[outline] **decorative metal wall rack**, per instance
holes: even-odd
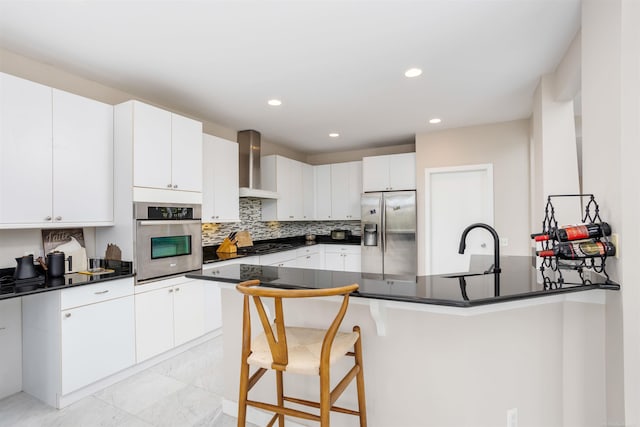
[[[576,260],[566,260],[554,256],[543,258],[542,263],[539,268],[542,274],[544,289],[555,289],[562,288],[565,282],[562,271],[565,270],[576,270],[583,285],[592,284],[591,280],[585,275],[585,270],[590,270],[603,275],[609,283],[609,276],[606,270],[606,256],[587,258]],[[565,195],[548,195],[547,202],[545,208],[545,214],[542,233],[550,235],[551,239],[542,242],[542,250],[549,250],[553,248],[554,237],[557,238],[558,222],[555,215],[555,207],[553,206],[552,199],[557,198],[578,197],[582,199],[588,198],[584,207],[584,215],[582,218],[582,223],[602,223],[599,212],[599,206],[593,194],[567,194]],[[593,240],[609,242],[609,237],[605,236]],[[555,280],[550,276],[554,276]]]

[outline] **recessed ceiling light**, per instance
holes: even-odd
[[[441,119],[439,118],[433,118],[429,120],[429,123],[432,124],[436,124],[441,123]]]
[[[419,76],[422,74],[422,70],[418,68],[410,68],[405,72],[405,76],[409,78],[411,78]]]
[[[339,137],[339,133],[338,133],[332,132],[334,133],[329,133],[329,137],[334,138],[335,138]]]
[[[282,101],[278,99],[271,99],[267,101],[270,106],[280,106],[282,103]]]

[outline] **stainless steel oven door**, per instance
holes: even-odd
[[[201,220],[136,220],[136,282],[140,282],[183,273],[201,268],[202,260]]]

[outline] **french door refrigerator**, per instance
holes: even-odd
[[[417,272],[416,237],[416,191],[396,191],[388,192],[363,193],[361,197],[362,261],[362,273],[381,275],[386,278],[407,279],[415,279]]]

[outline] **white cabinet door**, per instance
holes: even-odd
[[[113,106],[76,95],[53,89],[53,221],[57,223],[109,223],[113,221]]]
[[[21,298],[14,298],[0,301],[0,359],[2,362],[0,365],[0,399],[19,392],[22,390],[22,327]]]
[[[296,266],[301,268],[316,269],[322,269],[323,265],[322,260],[321,253],[317,252],[315,253],[311,253],[297,258],[296,262]]]
[[[51,221],[52,197],[51,183],[52,171],[52,115],[51,88],[6,74],[0,72],[0,157],[2,164],[0,171],[0,223],[12,224],[42,223]]]
[[[134,305],[133,295],[112,300],[80,307],[61,312],[61,349],[62,395],[66,394],[135,364]]]
[[[389,162],[387,156],[375,156],[371,157],[363,157],[363,189],[365,192],[384,191],[389,190]]]
[[[203,189],[202,218],[203,222],[229,222],[240,221],[239,214],[239,185],[238,144],[215,136],[204,134],[203,139]]]
[[[172,163],[171,138],[172,118],[170,112],[134,100],[133,122],[133,137],[134,141],[133,148],[134,162],[133,185],[137,187],[143,187],[167,189],[172,188]]]
[[[343,256],[343,265],[344,271],[357,272],[361,272],[361,255],[353,253],[344,253]]]
[[[314,166],[315,184],[315,219],[320,220],[332,220],[332,204],[331,171],[331,165],[320,165]]]
[[[172,177],[171,182],[174,190],[202,192],[202,123],[176,114],[171,114],[171,139]]]
[[[315,198],[314,189],[315,185],[314,172],[314,168],[312,165],[301,163],[302,185],[302,220],[311,220],[315,219]]]
[[[141,293],[135,295],[135,315],[136,337],[136,359],[138,363],[173,348],[174,342],[173,301],[173,287],[167,287],[152,291]]]
[[[343,254],[335,252],[326,252],[324,261],[324,270],[340,271],[344,271],[344,267]]]
[[[177,346],[203,335],[205,330],[205,323],[204,284],[199,280],[190,280],[174,287],[173,297],[174,297],[173,311],[174,323],[174,345]]]
[[[262,203],[262,220],[267,221],[275,220],[284,221],[303,220],[303,202],[302,163],[292,159],[277,155],[266,156],[261,159],[261,181],[263,189],[279,193],[279,198],[275,200],[264,199]]]
[[[416,160],[415,153],[405,153],[403,154],[392,155],[388,156],[389,186],[389,190],[397,191],[404,190],[416,190],[416,169],[415,164]]]
[[[331,165],[331,194],[332,216],[332,220],[355,220],[360,219],[360,198],[362,190],[362,161],[341,163]]]
[[[205,333],[213,331],[222,327],[222,317],[221,294],[221,289],[217,283],[208,280],[204,282],[204,331]]]

